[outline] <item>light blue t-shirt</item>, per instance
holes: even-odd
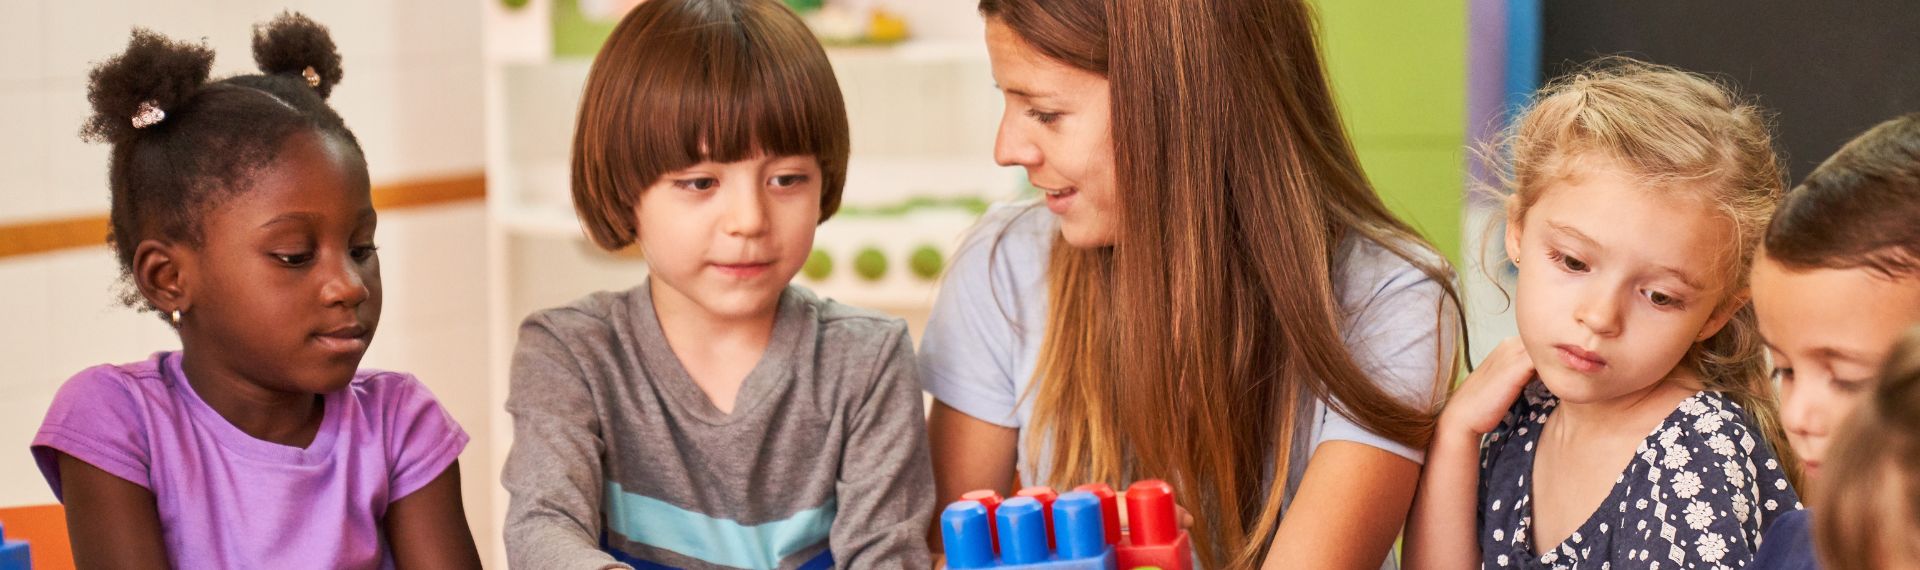
[[[1020,430],[1019,469],[1022,482],[1046,481],[1050,453],[1032,454],[1025,444],[1032,415],[1032,397],[1025,397],[1045,333],[1047,302],[1046,274],[1050,248],[1058,231],[1057,218],[1033,201],[997,204],[986,213],[956,253],[932,311],[918,355],[920,377],[926,390],[941,402],[976,419]],[[1456,308],[1439,285],[1416,267],[1375,242],[1355,237],[1342,244],[1343,265],[1335,269],[1334,282],[1344,315],[1343,338],[1361,366],[1384,391],[1417,408],[1436,406],[1444,395],[1445,383],[1439,377],[1443,354],[1450,364],[1457,332]],[[1305,458],[1323,441],[1350,441],[1379,448],[1420,463],[1425,453],[1369,432],[1315,398],[1299,415],[1292,457]],[[1289,501],[1308,463],[1299,459],[1290,463],[1287,494]]]

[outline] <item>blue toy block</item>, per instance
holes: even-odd
[[[28,542],[23,541],[13,541],[5,539],[4,527],[0,525],[0,570],[31,570],[31,560]]]
[[[1040,498],[1029,496],[1015,497],[1000,503],[990,516],[981,501],[965,500],[953,503],[942,513],[941,524],[948,568],[960,569],[1031,570],[1115,570],[1115,552],[1106,537],[1101,500],[1092,493],[1076,491],[1060,495],[1047,506]]]

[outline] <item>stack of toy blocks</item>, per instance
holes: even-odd
[[[943,511],[940,522],[948,568],[960,569],[1132,570],[1142,568],[1191,570],[1193,558],[1187,534],[1179,529],[1172,488],[1161,480],[1134,482],[1125,494],[1129,528],[1121,529],[1116,493],[1105,483],[1083,485],[1062,495],[1047,487],[1028,487],[1007,500],[992,491],[970,491]]]
[[[0,527],[0,570],[28,570],[32,567],[28,543],[24,541],[6,540],[4,527]]]

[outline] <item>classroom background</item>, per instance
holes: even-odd
[[[332,29],[347,73],[331,100],[365,147],[379,215],[385,306],[380,332],[362,365],[418,374],[473,438],[461,458],[467,515],[489,567],[505,567],[499,530],[507,499],[497,480],[511,437],[505,370],[520,317],[599,289],[624,289],[643,280],[646,264],[634,255],[601,253],[583,237],[568,202],[565,164],[580,84],[601,38],[636,0],[0,0],[0,367],[0,518],[9,538],[33,540],[37,568],[69,567],[59,510],[26,449],[54,394],[66,377],[90,365],[141,360],[154,351],[178,349],[178,341],[159,318],[119,306],[117,268],[105,244],[107,146],[81,142],[87,70],[123,48],[132,25],[184,39],[203,38],[217,52],[216,75],[249,71],[250,27],[288,9],[302,12]],[[1500,230],[1493,199],[1476,191],[1487,175],[1472,151],[1496,138],[1503,115],[1542,82],[1598,54],[1622,53],[1720,76],[1776,112],[1780,141],[1796,180],[1855,132],[1920,104],[1920,9],[1907,0],[1862,0],[1838,4],[1775,0],[1723,3],[1646,0],[1313,0],[1336,96],[1367,173],[1386,202],[1453,258],[1466,285],[1471,356],[1476,360],[1514,328],[1498,283],[1510,273],[1504,264],[1482,267],[1482,238]],[[995,167],[990,153],[1001,104],[989,75],[980,22],[969,0],[790,0],[827,44],[851,112],[853,155],[842,213],[823,226],[800,283],[842,301],[906,317],[918,336],[946,257],[986,204],[1031,194],[1019,169]]]

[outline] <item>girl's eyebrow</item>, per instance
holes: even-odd
[[[1580,242],[1584,245],[1597,251],[1605,251],[1605,247],[1598,242],[1577,229],[1561,223],[1548,221],[1549,228]],[[1707,289],[1693,276],[1677,268],[1656,264],[1653,268],[1658,273],[1673,277],[1687,287],[1699,291],[1703,291]]]
[[[1577,229],[1561,223],[1549,221],[1548,224],[1549,228],[1557,231],[1569,237],[1581,242],[1587,246],[1597,250],[1605,250],[1598,242]]]
[[[291,222],[301,222],[312,223],[320,218],[320,214],[312,212],[289,212],[275,216],[259,226],[259,228],[266,228],[274,225]]]
[[[1655,268],[1657,272],[1666,274],[1676,279],[1686,286],[1697,291],[1703,291],[1707,289],[1690,275],[1675,268],[1656,265]]]

